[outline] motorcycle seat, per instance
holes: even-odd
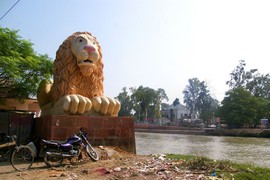
[[[63,148],[65,148],[71,147],[73,146],[69,143],[64,143],[59,145]]]
[[[60,145],[56,142],[42,139],[42,143],[43,143],[47,145],[57,146]]]

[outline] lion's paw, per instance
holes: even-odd
[[[119,111],[120,111],[121,106],[120,102],[116,100],[109,97],[103,96],[96,96],[98,97],[91,98],[92,106],[94,107],[92,107],[94,111],[103,115],[116,116],[117,116]]]
[[[73,114],[83,114],[91,110],[92,104],[89,98],[83,96],[78,94],[71,94],[73,95],[68,95],[64,96],[58,100],[55,104],[56,107],[62,107],[64,111]]]

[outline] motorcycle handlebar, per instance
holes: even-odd
[[[83,128],[82,126],[79,130],[79,135],[81,133],[86,135],[87,134],[83,129]]]

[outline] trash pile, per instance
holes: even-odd
[[[224,169],[231,171],[230,167],[223,165],[215,166],[202,158],[198,158],[194,160],[178,160],[170,159],[163,154],[154,154],[145,156],[132,154],[115,147],[107,147],[100,146],[96,148],[100,156],[100,160],[96,162],[90,160],[84,161],[78,164],[72,164],[68,162],[59,167],[48,168],[43,162],[38,162],[28,171],[21,173],[14,171],[1,174],[1,166],[0,169],[0,180],[3,176],[8,179],[15,179],[19,177],[25,179],[67,179],[90,179],[101,180],[132,179],[138,180],[145,179],[181,179],[190,180],[188,179],[197,180],[215,180],[222,179],[222,177],[218,176],[215,170]],[[7,170],[3,168],[3,172]]]
[[[148,156],[140,156],[120,157],[115,165],[110,168],[101,167],[96,169],[94,172],[98,174],[97,175],[109,178],[110,179],[130,179],[128,178],[137,179],[198,179],[196,180],[211,179],[216,180],[220,179],[213,174],[209,175],[205,175],[205,170],[190,170],[187,166],[187,162],[183,160],[171,160],[167,158],[165,154],[153,154]]]

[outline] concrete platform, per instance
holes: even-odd
[[[34,129],[36,137],[45,139],[50,140],[58,140],[62,141],[67,139],[70,135],[78,133],[80,128],[83,127],[88,134],[89,141],[93,146],[97,146],[101,145],[106,146],[115,146],[120,148],[128,152],[136,153],[136,149],[134,127],[134,117],[107,117],[99,116],[95,117],[91,116],[78,116],[56,115],[51,115],[38,118],[34,119]]]

